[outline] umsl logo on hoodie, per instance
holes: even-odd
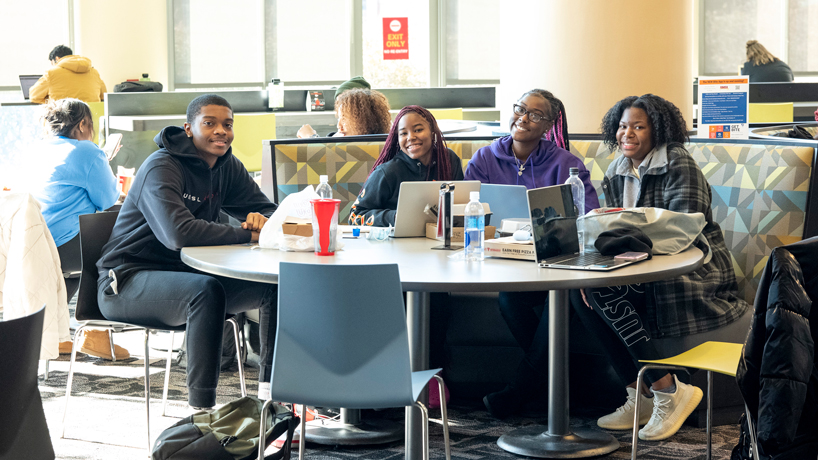
[[[189,193],[183,193],[183,199],[190,201],[200,203],[208,201],[206,200],[211,200],[215,198],[218,194],[219,193],[212,193],[203,197],[194,196]]]

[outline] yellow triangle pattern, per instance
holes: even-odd
[[[769,189],[770,185],[777,181],[778,178],[783,175],[788,168],[780,166],[776,168],[770,173],[765,181],[764,185],[764,189]]]

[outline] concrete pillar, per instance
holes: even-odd
[[[526,91],[536,87],[549,90],[565,103],[570,133],[598,133],[602,116],[617,101],[627,96],[653,93],[671,101],[679,107],[692,129],[692,110],[693,0],[516,0],[502,5],[501,12],[501,70],[497,101],[504,127],[511,114],[511,105]]]

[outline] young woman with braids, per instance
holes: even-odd
[[[384,147],[358,197],[352,206],[348,221],[350,225],[384,226],[394,225],[400,184],[404,181],[463,180],[463,173],[460,159],[452,150],[448,149],[434,117],[429,111],[419,106],[412,105],[403,108],[397,115],[386,139]]]
[[[563,184],[568,179],[570,167],[579,167],[579,176],[585,185],[585,208],[589,211],[599,207],[597,193],[590,181],[590,175],[581,160],[568,151],[569,143],[566,114],[562,102],[551,93],[538,88],[525,93],[514,105],[510,125],[510,134],[477,151],[467,166],[465,178],[493,184],[525,185],[528,189]],[[499,292],[499,310],[525,355],[511,381],[503,390],[487,395],[483,400],[488,411],[498,419],[519,413],[526,403],[542,392],[538,391],[547,380],[548,328],[547,291],[532,292]],[[538,310],[545,308],[540,315]]]
[[[696,162],[684,147],[687,137],[685,120],[677,107],[661,97],[647,94],[640,97],[632,96],[619,101],[607,112],[602,122],[603,141],[615,152],[621,153],[608,168],[602,183],[608,207],[657,207],[681,213],[703,213],[706,224],[701,234],[708,243],[699,247],[710,254],[701,268],[683,276],[651,283],[584,290],[572,292],[572,303],[576,312],[592,336],[597,337],[623,383],[629,382],[625,404],[612,413],[598,419],[598,426],[612,430],[633,430],[635,397],[641,393],[640,424],[639,438],[645,440],[663,440],[675,434],[703,396],[700,389],[682,382],[664,370],[648,370],[645,374],[651,388],[644,387],[637,392],[635,379],[640,366],[637,361],[668,358],[707,341],[744,338],[752,311],[739,295],[733,267],[720,226],[712,219],[710,186]]]

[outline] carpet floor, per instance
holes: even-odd
[[[60,437],[65,404],[65,390],[70,356],[63,356],[49,364],[49,379],[40,379],[40,390],[54,448],[58,459],[143,459],[147,457],[148,438],[145,429],[144,372],[139,355],[116,363],[78,354],[71,399],[67,417],[64,439]],[[452,457],[459,460],[505,459],[523,458],[501,450],[496,443],[498,437],[519,427],[547,423],[546,416],[517,417],[501,421],[491,418],[479,402],[451,403],[449,411]],[[174,364],[171,373],[167,416],[162,415],[161,397],[164,380],[164,359],[155,359],[165,353],[152,350],[151,381],[151,444],[164,429],[192,413],[186,403],[185,370]],[[675,436],[663,442],[639,442],[639,457],[645,459],[705,459],[705,429],[684,426]],[[342,447],[307,444],[307,454],[309,459],[402,459],[404,455],[403,441],[391,444],[363,447]],[[713,435],[713,458],[728,458],[738,438],[738,425],[715,427]],[[238,371],[230,370],[221,373],[217,401],[220,405],[240,396]],[[431,459],[444,459],[443,439],[438,410],[431,410]],[[630,458],[631,447],[630,432],[609,432],[619,440],[621,447],[611,454],[597,458],[614,459]],[[116,334],[116,343],[125,346],[135,355],[141,348],[142,333]],[[403,423],[403,409],[381,411],[365,411],[364,417],[382,417]],[[595,416],[572,415],[572,427],[595,427]],[[247,369],[247,387],[251,395],[256,393],[258,373],[256,369]]]

